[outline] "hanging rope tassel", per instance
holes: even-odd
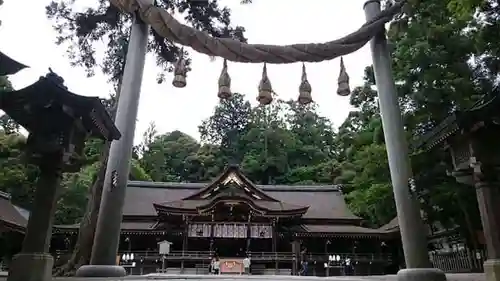
[[[349,75],[347,74],[343,59],[343,57],[341,57],[340,64],[340,71],[338,79],[338,87],[337,94],[341,96],[347,96],[351,93],[350,89],[349,80]]]
[[[304,62],[302,65],[302,73],[301,82],[299,86],[299,93],[298,102],[303,105],[305,105],[309,104],[313,101],[311,96],[312,88],[307,78],[306,68]]]
[[[218,82],[218,87],[219,85],[218,92],[218,97],[221,99],[228,99],[231,97],[232,93],[230,88],[231,86],[231,79],[227,71],[227,61],[225,58],[223,62],[223,66]]]
[[[273,93],[272,86],[267,74],[267,68],[266,63],[264,63],[262,75],[262,78],[259,84],[258,89],[259,93],[257,99],[258,102],[262,105],[267,105],[271,103],[273,99],[272,94]]]
[[[184,52],[183,47],[180,52],[179,57],[174,66],[174,78],[172,82],[172,86],[179,88],[183,88],[186,86],[187,82],[186,77],[187,69],[185,63],[184,56]]]

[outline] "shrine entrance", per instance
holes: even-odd
[[[219,258],[225,258],[235,258],[233,257],[244,258],[245,257],[247,249],[246,250],[247,244],[247,239],[237,238],[218,238],[214,240],[214,246],[215,252]]]

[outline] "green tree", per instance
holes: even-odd
[[[271,104],[266,106],[259,106],[252,109],[247,130],[242,136],[240,141],[243,147],[244,156],[242,160],[242,168],[246,175],[256,183],[265,184],[269,184],[278,183],[288,169],[288,157],[289,151],[295,147],[295,141],[292,134],[287,128],[286,120],[283,115],[286,104],[281,100],[277,100]]]
[[[223,99],[216,106],[213,114],[207,119],[203,121],[199,128],[202,141],[220,146],[220,153],[221,160],[227,163],[233,161],[237,163],[241,162],[243,155],[243,149],[240,141],[241,137],[247,133],[250,120],[251,110],[251,106],[249,102],[244,99],[244,96],[238,93],[234,93],[229,99]]]
[[[33,199],[34,191],[34,183],[38,175],[38,170],[35,166],[27,164],[25,154],[23,150],[26,144],[26,138],[22,134],[16,133],[7,134],[6,132],[0,132],[0,190],[11,194],[13,203],[29,210],[29,208]]]
[[[163,135],[156,136],[152,142],[147,145],[142,157],[140,161],[146,172],[151,176],[154,181],[173,182],[189,181],[192,178],[190,166],[192,163],[188,159],[195,157],[201,145],[193,138],[179,131],[174,131]]]
[[[289,161],[289,169],[284,178],[285,182],[290,183],[307,183],[311,184],[316,183],[332,183],[338,172],[338,165],[337,158],[338,148],[336,140],[336,135],[330,122],[327,118],[320,116],[317,112],[317,107],[314,103],[306,106],[294,101],[289,100],[287,103],[286,123],[295,141],[295,148],[289,151],[288,155]]]

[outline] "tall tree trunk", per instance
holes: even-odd
[[[59,276],[68,276],[73,275],[76,270],[81,266],[89,263],[91,255],[91,251],[96,227],[102,194],[107,163],[111,142],[105,142],[103,148],[100,161],[100,166],[93,183],[89,191],[87,204],[85,213],[80,223],[78,237],[74,250],[69,260],[61,267],[56,269],[54,275]]]

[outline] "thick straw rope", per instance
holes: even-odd
[[[276,64],[300,62],[318,62],[333,59],[353,52],[364,46],[372,37],[383,29],[385,23],[389,22],[400,10],[405,1],[401,1],[386,10],[356,31],[340,39],[324,43],[297,44],[281,46],[258,44],[248,44],[226,38],[216,38],[186,25],[182,24],[164,9],[150,4],[145,0],[109,0],[113,5],[125,12],[132,13],[138,10],[142,20],[151,25],[156,32],[165,38],[185,46],[189,46],[198,52],[213,56],[221,57],[231,61],[238,62],[260,63],[264,62]]]

